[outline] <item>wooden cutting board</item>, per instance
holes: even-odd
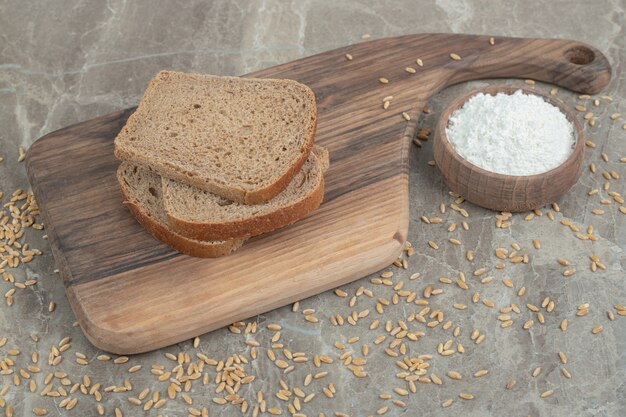
[[[45,135],[30,147],[27,158],[28,175],[42,211],[52,250],[66,287],[68,298],[86,336],[98,348],[121,354],[138,353],[169,345],[358,279],[390,265],[403,250],[409,222],[408,158],[410,145],[422,107],[431,96],[447,86],[471,79],[502,77],[529,78],[553,83],[582,93],[596,93],[609,83],[611,72],[607,59],[596,49],[575,41],[502,38],[497,36],[492,46],[488,36],[440,34],[419,34],[365,42],[256,72],[248,76],[295,79],[310,86],[316,93],[319,114],[316,142],[330,149],[331,165],[326,177],[325,201],[320,209],[291,227],[249,241],[233,255],[218,259],[198,259],[175,253],[145,232],[122,204],[114,172],[118,164],[113,154],[113,140],[133,109],[107,115]],[[394,96],[389,110],[383,110],[382,97]],[[389,79],[388,85],[379,82],[380,76]],[[459,54],[460,60],[451,59],[450,53]],[[416,66],[416,58],[423,60],[423,67]],[[418,70],[413,74],[406,71],[406,66]],[[401,113],[406,112],[412,120],[406,121]]]

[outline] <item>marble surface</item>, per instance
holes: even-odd
[[[626,416],[626,320],[612,306],[626,303],[625,263],[626,217],[603,189],[605,169],[626,177],[626,165],[618,160],[626,155],[625,119],[611,121],[609,114],[625,110],[626,82],[623,72],[626,50],[624,0],[525,2],[454,0],[420,1],[182,1],[160,2],[115,0],[30,2],[7,0],[0,2],[0,158],[0,188],[3,205],[17,187],[29,188],[23,165],[17,161],[19,147],[26,148],[42,135],[71,124],[136,104],[149,79],[161,68],[236,75],[361,41],[361,34],[369,33],[374,38],[421,32],[460,32],[515,36],[572,38],[593,44],[610,58],[615,76],[605,92],[614,99],[597,107],[585,102],[598,118],[596,126],[584,128],[597,147],[587,149],[586,162],[598,165],[595,175],[586,169],[577,185],[559,202],[561,211],[550,221],[545,213],[525,222],[526,213],[515,215],[509,228],[497,229],[495,214],[466,203],[468,232],[459,227],[463,218],[449,208],[453,202],[439,176],[426,162],[432,159],[431,141],[412,151],[410,240],[416,249],[405,270],[391,266],[393,286],[404,281],[404,290],[421,294],[426,287],[446,289],[443,294],[432,297],[429,302],[455,324],[449,329],[429,328],[408,318],[422,308],[402,301],[384,308],[382,316],[375,312],[378,297],[393,301],[394,287],[373,284],[369,276],[343,288],[349,294],[345,299],[329,292],[301,301],[298,314],[287,307],[250,319],[259,323],[257,334],[234,334],[226,328],[200,337],[196,349],[190,341],[155,352],[136,356],[121,364],[96,359],[103,353],[92,347],[77,329],[42,231],[28,230],[24,240],[44,253],[24,267],[7,268],[18,283],[35,278],[38,284],[15,290],[12,306],[0,305],[0,338],[8,338],[0,353],[2,372],[0,376],[0,414],[30,416],[35,408],[45,409],[48,415],[96,415],[96,404],[103,405],[106,415],[143,416],[186,416],[207,407],[211,416],[242,415],[239,406],[216,404],[216,366],[204,366],[210,382],[203,386],[203,376],[183,387],[191,406],[181,393],[158,409],[142,410],[155,391],[164,399],[169,382],[150,372],[151,365],[162,365],[167,372],[177,365],[164,354],[188,353],[194,362],[198,352],[220,361],[235,353],[249,359],[243,372],[256,378],[238,391],[249,405],[246,415],[251,415],[260,389],[268,405],[289,416],[288,404],[297,396],[294,387],[316,395],[308,404],[300,400],[303,415],[369,415],[562,416]],[[387,319],[395,328],[402,319],[410,330],[426,333],[417,343],[405,339],[408,358],[432,354],[425,377],[432,373],[443,379],[443,385],[416,382],[415,394],[397,374],[403,371],[385,351],[393,337],[384,330]],[[270,322],[282,325],[280,343],[291,352],[305,352],[308,359],[286,374],[266,357],[274,331],[265,328]],[[432,127],[440,111],[456,95],[484,82],[454,86],[435,96],[420,126]],[[81,382],[100,385],[101,400],[79,390],[68,396],[78,402],[69,412],[60,387]],[[501,261],[494,256],[495,247],[510,248],[516,242],[530,258],[529,264]],[[339,357],[349,350],[354,358],[365,358],[366,377],[357,379]],[[332,326],[329,316],[371,311],[354,325]],[[57,366],[48,365],[48,354],[68,335],[72,343]],[[581,240],[559,221],[567,218],[583,232],[592,224],[597,241]],[[501,328],[497,308],[518,304],[521,314],[511,312],[513,326]],[[442,356],[437,353],[438,343],[463,344],[466,353]],[[456,281],[460,272],[466,273],[470,292],[439,281],[444,275]],[[568,258],[578,272],[564,278],[556,257]],[[47,373],[58,372],[50,390],[60,397],[41,396]],[[277,398],[281,378],[292,392],[288,402]],[[590,255],[597,255],[607,269],[590,272]],[[122,386],[127,377],[133,388],[128,392],[105,392],[105,387]],[[443,217],[442,225],[429,225],[419,221],[421,215]],[[324,371],[329,374],[304,387],[305,375]],[[144,387],[151,390],[140,406],[131,404],[127,397],[139,397]],[[315,308],[319,323],[306,322],[301,311]],[[314,366],[314,354],[328,355],[334,363]],[[603,198],[611,199],[602,216],[591,214]],[[247,340],[259,340],[258,358],[253,361]],[[583,102],[573,94],[561,90],[558,94],[571,104]],[[611,190],[624,195],[624,180],[611,180]],[[351,307],[350,298],[361,288],[372,291],[372,299],[363,293]],[[546,324],[526,307],[527,302],[539,306]],[[332,382],[337,392],[331,400],[322,391]],[[476,345],[470,336],[474,328],[486,337]],[[576,317],[578,305],[589,303],[587,316]],[[548,313],[540,304],[549,296],[555,309]],[[489,272],[477,278],[471,272],[484,265]],[[6,278],[0,284],[3,294],[14,287]],[[39,352],[38,373],[31,362],[31,353]],[[464,259],[466,249],[476,253],[473,264]],[[277,358],[292,363],[279,348],[274,348]],[[463,374],[459,381],[445,375],[451,370]],[[462,247],[448,244],[448,237],[461,239]],[[521,324],[532,318],[535,326],[525,331]],[[563,318],[570,322],[566,332],[558,329]],[[460,392],[472,393],[474,400],[459,399]],[[446,229],[451,221],[460,224],[451,234]],[[427,240],[439,242],[440,250],[430,249]],[[440,406],[449,397],[455,401],[448,409]],[[595,336],[590,329],[601,324],[604,330]],[[478,378],[472,374],[482,368],[490,372]],[[487,274],[494,277],[488,285],[479,283]],[[376,318],[382,322],[378,329],[368,329]],[[374,345],[375,337],[388,335],[382,344]],[[565,352],[568,364],[562,364],[557,352]],[[464,311],[453,308],[454,302],[468,305]],[[501,281],[508,276],[514,288],[507,288]],[[473,303],[470,296],[479,291],[481,301]],[[335,341],[347,344],[343,352],[334,346]],[[446,214],[439,214],[440,201],[447,205]],[[541,241],[541,249],[533,249],[533,239]],[[505,262],[506,269],[496,270],[496,263]],[[369,355],[363,355],[362,345],[369,345]],[[554,394],[543,399],[540,394],[551,390]],[[408,279],[415,272],[422,274],[417,280]],[[481,303],[492,299],[495,309]],[[523,296],[516,295],[521,287],[527,288]],[[587,196],[596,187],[600,195]],[[562,376],[564,366],[572,379]],[[82,354],[88,365],[79,365]],[[451,333],[459,325],[458,338]],[[551,86],[536,85],[546,92]]]

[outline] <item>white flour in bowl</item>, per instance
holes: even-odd
[[[472,164],[491,172],[516,176],[527,176],[546,172],[559,166],[570,156],[575,143],[574,126],[559,108],[545,101],[542,97],[517,90],[514,94],[499,93],[495,96],[481,93],[474,95],[450,116],[446,132],[447,138],[461,156]]]

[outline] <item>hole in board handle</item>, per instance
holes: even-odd
[[[594,61],[595,57],[594,51],[587,47],[583,46],[577,46],[569,49],[565,52],[565,56],[568,61],[573,64],[580,65],[585,65],[589,64]]]

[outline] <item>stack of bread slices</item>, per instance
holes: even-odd
[[[253,79],[161,71],[150,83],[138,107],[115,139],[115,156],[122,161],[118,169],[117,176],[125,202],[138,221],[156,238],[180,252],[199,257],[216,257],[226,255],[240,247],[246,239],[292,224],[320,206],[324,193],[324,175],[329,163],[327,150],[313,144],[317,113],[314,93],[307,86],[291,80]]]

